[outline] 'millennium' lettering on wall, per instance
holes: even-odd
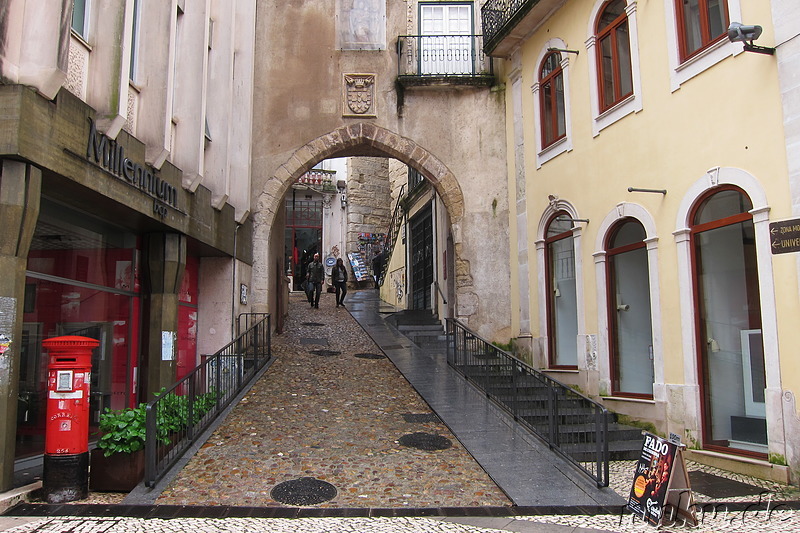
[[[125,180],[129,183],[155,199],[177,209],[177,189],[173,186],[159,177],[152,168],[135,162],[125,156],[124,147],[101,132],[97,131],[95,123],[90,117],[90,131],[87,146],[87,158],[121,179]],[[153,209],[162,216],[166,214],[163,209]]]

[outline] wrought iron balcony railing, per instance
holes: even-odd
[[[484,36],[483,50],[487,55],[492,53],[500,42],[532,8],[536,6],[540,0],[488,0],[481,9],[482,29]]]
[[[401,79],[414,78],[438,79],[450,83],[474,83],[474,80],[493,80],[492,60],[482,51],[483,39],[481,35],[404,35],[398,37],[397,47],[399,56],[398,74]]]

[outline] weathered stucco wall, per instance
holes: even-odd
[[[506,170],[504,138],[504,91],[485,88],[449,87],[405,90],[402,109],[398,109],[396,39],[408,31],[408,4],[404,1],[387,2],[386,50],[336,50],[335,0],[322,0],[315,2],[262,2],[258,4],[254,147],[253,151],[254,269],[253,304],[266,311],[276,303],[270,292],[270,262],[265,256],[271,238],[282,238],[282,228],[273,232],[273,219],[292,180],[318,161],[330,157],[354,155],[393,157],[421,171],[439,192],[450,216],[456,256],[457,297],[456,314],[483,335],[492,338],[508,337],[510,321],[509,294]],[[356,115],[345,106],[346,74],[367,74],[374,77],[370,112]]]

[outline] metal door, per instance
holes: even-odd
[[[429,309],[431,305],[431,287],[434,278],[433,273],[434,246],[433,241],[432,213],[429,205],[411,221],[411,254],[412,276],[412,309]]]

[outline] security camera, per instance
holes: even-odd
[[[762,32],[762,27],[757,25],[743,25],[737,22],[732,22],[729,27],[727,32],[729,40],[732,42],[751,42],[758,39]]]
[[[731,42],[743,42],[745,51],[761,53],[762,54],[772,55],[776,52],[774,47],[766,47],[756,45],[752,42],[758,38],[762,32],[762,27],[758,25],[743,25],[737,22],[732,22],[729,27],[727,33],[728,37]]]

